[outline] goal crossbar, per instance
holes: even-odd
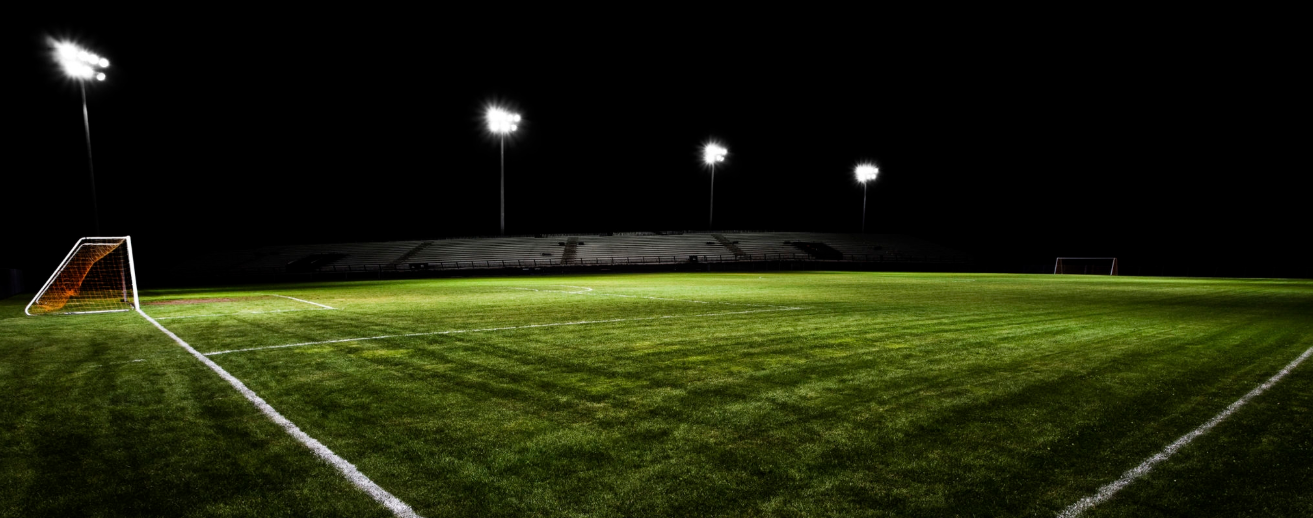
[[[47,294],[60,278],[83,249],[89,247],[114,247],[100,255],[102,256],[116,250],[119,246],[126,248],[126,268],[124,274],[128,277],[122,281],[123,302],[130,307],[116,309],[81,311],[69,311],[65,314],[83,314],[128,311],[140,307],[136,286],[137,282],[135,271],[135,263],[130,236],[119,236],[115,237],[84,237],[79,239],[29,304],[24,309],[24,314],[32,316],[31,308]],[[79,286],[84,279],[79,278],[76,282]],[[131,301],[127,300],[130,285]],[[83,272],[82,277],[85,277],[87,272]]]

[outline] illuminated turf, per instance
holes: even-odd
[[[1055,515],[1204,423],[1313,345],[1313,282],[938,274],[822,273],[708,273],[494,278],[338,283],[143,292],[145,311],[239,379],[297,425],[424,516],[949,515]],[[21,296],[0,303],[0,516],[66,515],[385,516],[389,513],[261,415],[228,385],[135,314],[23,317]],[[1185,516],[1306,515],[1313,512],[1313,363],[1304,365],[1126,490],[1082,516]]]

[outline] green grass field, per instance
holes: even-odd
[[[702,273],[451,279],[305,284],[143,292],[144,312],[220,365],[307,433],[425,516],[1054,516],[1209,420],[1313,346],[1313,281],[882,273]],[[21,312],[30,295],[0,301],[0,516],[390,516],[389,512],[272,422],[220,377],[136,313],[27,317]],[[1313,516],[1313,370],[1311,360],[1086,516]]]

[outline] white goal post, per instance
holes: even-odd
[[[24,310],[26,315],[53,314],[76,314],[130,311],[139,307],[135,269],[130,236],[117,237],[86,237],[79,239],[55,271]]]
[[[1077,274],[1118,276],[1118,262],[1116,257],[1058,257],[1055,263],[1054,274]]]

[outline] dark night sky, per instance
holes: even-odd
[[[480,122],[484,102],[501,98],[523,112],[526,121],[507,149],[508,233],[704,229],[710,175],[699,165],[699,145],[713,135],[728,145],[730,160],[715,176],[717,229],[856,231],[863,197],[851,168],[860,159],[876,160],[883,172],[870,189],[868,231],[920,235],[985,254],[1287,253],[1307,218],[1301,197],[1291,187],[1298,169],[1276,160],[1296,139],[1272,123],[1292,108],[1280,98],[1296,70],[1272,65],[1265,50],[1293,43],[1293,33],[1239,34],[1233,22],[1121,13],[948,13],[635,11],[529,13],[508,20],[503,12],[387,11],[286,16],[261,12],[121,13],[114,17],[19,16],[5,23],[3,207],[13,233],[0,252],[0,266],[48,269],[77,237],[91,233],[87,171],[77,88],[60,77],[45,48],[45,35],[69,35],[112,60],[108,80],[88,90],[103,235],[132,234],[145,255],[200,242],[246,244],[427,238],[497,233],[497,147]]]

